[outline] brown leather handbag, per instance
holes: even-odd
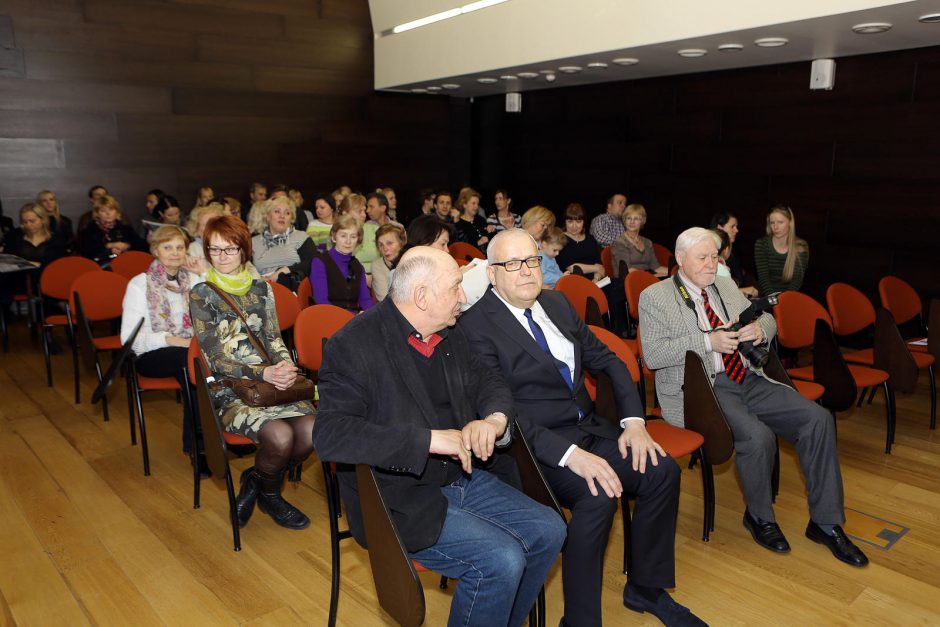
[[[262,380],[247,379],[227,377],[216,379],[220,384],[233,390],[243,403],[251,407],[267,407],[303,401],[312,401],[315,396],[315,384],[303,375],[298,374],[294,384],[286,390],[281,390],[272,384]],[[264,346],[250,328],[243,311],[229,294],[215,285],[207,282],[208,286],[213,289],[240,318],[244,326],[248,339],[261,356],[266,360],[262,365],[266,367],[273,364],[270,356]]]

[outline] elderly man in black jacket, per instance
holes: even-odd
[[[461,330],[451,328],[465,299],[461,285],[462,275],[455,261],[443,251],[418,246],[404,255],[396,270],[387,300],[351,321],[327,343],[320,375],[320,406],[314,432],[314,442],[321,459],[351,464],[365,463],[376,468],[378,482],[409,555],[432,570],[460,580],[452,602],[449,625],[522,625],[565,538],[565,524],[555,511],[534,502],[496,477],[489,469],[495,446],[510,442],[509,416],[513,415],[511,394],[500,376],[476,361]],[[342,472],[340,484],[353,535],[362,544],[364,540],[354,474]]]

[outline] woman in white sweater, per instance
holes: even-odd
[[[123,302],[121,341],[126,342],[138,322],[144,319],[133,345],[138,374],[151,377],[176,377],[185,386],[183,371],[193,331],[189,310],[189,292],[194,285],[203,281],[205,270],[202,261],[187,256],[188,237],[180,227],[164,225],[152,233],[150,247],[155,259],[147,271],[132,278],[127,286]],[[191,420],[184,403],[183,452],[191,454],[191,445],[189,436]],[[201,452],[198,457],[201,472],[208,477],[208,466]]]

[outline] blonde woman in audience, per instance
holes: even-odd
[[[320,252],[326,252],[329,248],[331,244],[329,234],[335,218],[336,208],[334,200],[331,195],[323,194],[318,194],[314,200],[315,217],[310,221],[306,231]]]
[[[207,223],[213,219],[225,215],[223,204],[215,203],[211,203],[203,207],[196,207],[189,215],[184,229],[189,233],[193,240],[188,249],[188,256],[196,258],[205,261],[203,250],[203,236]]]
[[[795,216],[789,207],[776,206],[768,213],[766,231],[767,235],[755,242],[754,255],[759,288],[762,295],[785,291],[799,291],[808,268],[809,254],[809,247],[806,241],[796,236]]]
[[[343,185],[338,188],[332,192],[332,194],[334,201],[336,207],[341,207],[343,202],[352,192],[351,188],[347,185]]]
[[[288,196],[281,196],[265,201],[262,210],[262,215],[265,225],[261,232],[252,239],[253,262],[259,273],[267,280],[276,281],[295,291],[302,280],[307,278],[311,260],[316,252],[315,244],[304,231],[296,230],[293,225],[296,217],[296,208]]]
[[[123,312],[120,335],[122,343],[127,341],[138,322],[143,318],[143,323],[132,345],[138,373],[148,377],[175,377],[184,388],[186,384],[183,369],[186,365],[188,349],[193,333],[189,310],[189,293],[194,286],[203,281],[206,268],[201,260],[187,257],[187,236],[179,226],[161,226],[153,232],[150,241],[150,251],[155,258],[147,271],[132,278],[127,286],[123,301]],[[191,446],[192,419],[188,411],[188,404],[184,403],[182,438],[182,449],[198,466],[202,477],[211,476],[201,446],[201,437],[195,460]]]
[[[241,216],[241,202],[237,199],[233,197],[223,197],[223,202],[222,206],[224,214],[239,217]]]
[[[79,249],[82,255],[101,262],[107,261],[129,250],[147,250],[146,242],[137,233],[133,228],[123,222],[119,203],[113,196],[105,195],[96,198],[92,211],[92,220],[79,234]]]
[[[647,215],[644,205],[635,203],[627,205],[622,216],[624,227],[624,233],[611,244],[613,263],[614,276],[619,277],[620,261],[626,261],[629,272],[642,271],[648,271],[659,277],[665,277],[668,273],[668,269],[658,263],[651,240],[640,235],[640,231],[647,221]]]
[[[390,270],[394,267],[406,242],[406,234],[404,228],[399,225],[390,223],[379,227],[376,233],[376,245],[380,253],[381,257],[372,263],[372,290],[377,300],[381,301],[386,297],[389,287]]]
[[[20,228],[8,232],[3,242],[2,251],[6,254],[16,255],[27,260],[37,267],[43,267],[49,263],[67,254],[67,243],[56,233],[52,231],[49,216],[41,205],[37,203],[28,203],[19,210]],[[16,289],[17,292],[25,291],[25,279],[22,290]],[[20,276],[14,279],[24,278]]]
[[[197,189],[196,201],[194,207],[207,206],[215,196],[213,189],[208,186],[204,186]]]
[[[231,216],[224,216],[209,222],[204,234],[204,252],[212,265],[206,276],[206,282],[195,287],[190,293],[190,309],[193,327],[211,374],[219,381],[244,378],[265,381],[282,390],[289,388],[295,383],[298,371],[281,337],[272,289],[266,282],[253,279],[244,265],[253,254],[251,237],[243,221]],[[229,386],[219,385],[210,390],[214,407],[227,431],[245,436],[260,445],[252,467],[243,472],[240,479],[241,488],[236,501],[236,517],[240,526],[247,524],[256,504],[280,526],[297,530],[306,528],[311,522],[306,515],[282,497],[282,488],[286,470],[300,466],[313,450],[312,429],[316,412],[309,400],[266,407],[247,406]],[[265,348],[266,357],[253,345],[243,324],[247,326]],[[215,289],[225,292],[228,298],[223,298]],[[233,309],[228,300],[232,300],[240,312]],[[269,358],[274,365],[265,365]]]
[[[367,224],[367,201],[365,197],[357,193],[350,193],[343,201],[339,209],[340,214],[347,214],[352,215],[363,229],[363,234],[359,239],[359,243],[355,251],[355,255],[366,271],[367,282],[371,285],[371,266],[373,261],[379,258],[379,252],[375,245],[375,234],[378,228],[378,224]]]
[[[49,218],[50,225],[49,226],[51,232],[57,234],[69,246],[74,238],[73,224],[70,218],[61,214],[58,202],[55,193],[49,190],[44,190],[38,193],[35,201],[40,204],[47,214]]]
[[[475,246],[484,252],[490,239],[487,232],[487,220],[479,215],[480,194],[471,188],[464,188],[458,197],[457,206],[460,212],[460,216],[455,225],[455,233],[458,240]]]
[[[363,226],[354,215],[347,213],[339,216],[332,225],[330,235],[333,246],[328,252],[315,256],[310,267],[310,277],[311,289],[314,301],[319,304],[332,304],[354,312],[367,310],[375,304],[366,281],[365,269],[353,253],[363,235]]]
[[[555,226],[556,219],[554,214],[546,207],[537,205],[529,209],[522,215],[520,223],[522,229],[528,232],[537,242],[541,241],[547,230]]]

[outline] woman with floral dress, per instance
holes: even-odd
[[[263,380],[282,390],[290,388],[295,382],[298,372],[281,337],[271,288],[265,281],[253,280],[245,265],[252,256],[252,241],[246,225],[236,217],[224,216],[209,222],[204,233],[205,254],[212,267],[208,270],[205,283],[194,287],[190,294],[190,307],[193,326],[212,375],[219,381],[226,378]],[[212,394],[213,404],[227,430],[246,436],[261,445],[255,459],[255,466],[243,472],[240,479],[241,488],[236,505],[239,524],[243,527],[251,516],[256,500],[262,512],[268,513],[277,524],[292,529],[305,529],[310,522],[308,517],[281,496],[284,475],[288,468],[300,465],[313,451],[312,432],[316,412],[309,400],[267,407],[254,407],[244,404],[231,388],[215,384]],[[253,346],[241,317],[215,289],[226,293],[238,306],[248,326],[270,356],[271,363]]]

